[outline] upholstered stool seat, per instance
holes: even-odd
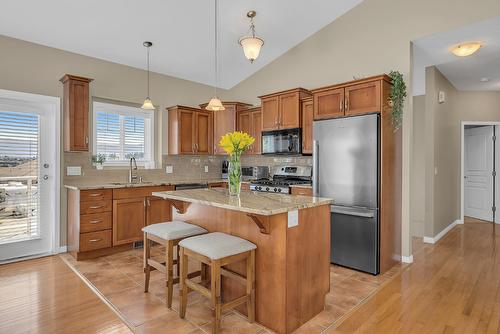
[[[170,222],[166,222],[149,225],[143,228],[142,231],[149,234],[153,235],[164,240],[172,240],[185,238],[209,232],[202,227],[195,225],[191,224],[181,221],[172,221]]]
[[[215,232],[187,238],[179,242],[180,250],[181,271],[180,280],[181,285],[180,304],[180,317],[184,318],[186,313],[188,289],[198,291],[205,297],[210,298],[214,313],[212,333],[219,333],[222,311],[246,303],[248,319],[253,323],[255,316],[255,255],[256,245],[244,239],[224,233]],[[244,287],[244,294],[234,300],[222,302],[221,285],[221,275],[238,282]],[[210,289],[205,287],[203,278],[208,276],[202,273],[202,284],[191,281],[187,272],[189,257],[201,262],[203,271],[210,265]],[[243,273],[232,271],[225,266],[244,261],[246,265]]]
[[[187,237],[195,236],[208,232],[204,228],[181,221],[166,222],[148,225],[141,230],[144,232],[144,267],[145,279],[144,292],[148,292],[150,277],[150,271],[155,269],[165,274],[167,294],[167,307],[171,308],[173,292],[173,285],[179,282],[180,271],[179,250],[179,242]],[[151,241],[165,246],[165,262],[160,262],[150,257]],[[187,275],[191,277],[201,276],[201,270]],[[173,267],[175,264],[177,268],[177,277],[173,277]],[[174,247],[177,246],[177,259],[174,259]]]
[[[219,232],[215,232],[184,239],[178,244],[180,246],[207,257],[212,260],[216,260],[230,256],[250,251],[256,249],[256,245],[242,238]]]

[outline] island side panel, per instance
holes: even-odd
[[[287,229],[287,316],[287,333],[290,333],[324,310],[325,304],[325,295],[329,292],[330,286],[330,204],[317,207],[299,210],[299,225]]]
[[[270,234],[262,234],[258,227],[246,214],[242,212],[193,203],[189,204],[185,213],[181,214],[173,209],[173,219],[183,220],[203,227],[210,232],[223,232],[243,238],[257,245],[256,256],[256,321],[278,333],[286,333],[287,324],[286,293],[286,250],[287,214],[281,214],[270,216]],[[223,278],[222,283],[223,297],[224,301],[230,300],[245,294],[245,288],[232,280]],[[245,275],[243,264],[230,267],[230,269]],[[245,309],[240,309],[243,313]]]

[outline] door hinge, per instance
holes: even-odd
[[[496,206],[493,206],[492,209],[492,210],[495,214],[496,210]]]
[[[493,177],[496,177],[496,171],[493,171],[492,174]]]
[[[492,139],[495,143],[496,139],[496,135],[493,135],[492,138]]]

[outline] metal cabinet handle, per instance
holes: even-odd
[[[102,220],[93,220],[88,222],[90,223],[88,224],[97,224],[102,222]]]
[[[91,243],[102,241],[102,239],[100,238],[98,239],[92,239],[88,241],[91,242],[93,242]]]
[[[105,207],[102,205],[98,205],[100,206],[90,206],[90,209],[97,209]]]
[[[340,111],[344,111],[343,110],[344,101],[342,100],[340,100],[339,107]]]
[[[88,196],[93,197],[101,196],[103,194],[101,193],[93,193]]]
[[[345,110],[348,111],[349,109],[349,100],[350,99],[346,98],[345,103]]]

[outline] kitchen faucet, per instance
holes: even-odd
[[[137,171],[137,166],[135,157],[131,157],[130,160],[129,179],[129,183],[134,183],[136,182],[138,178]]]

